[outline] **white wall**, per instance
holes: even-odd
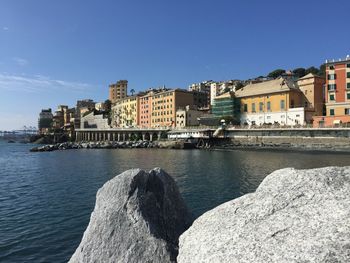
[[[305,113],[304,108],[293,108],[286,111],[277,112],[253,113],[248,113],[250,114],[245,113],[241,114],[240,120],[243,125],[246,121],[250,126],[254,121],[256,125],[260,125],[265,123],[269,123],[273,124],[277,122],[282,125],[294,125],[299,124],[303,125],[305,121]]]

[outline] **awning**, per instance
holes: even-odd
[[[335,120],[334,119],[333,124],[341,124],[341,120]]]

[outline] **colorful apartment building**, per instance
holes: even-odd
[[[281,125],[293,125],[302,124],[306,121],[305,116],[305,111],[303,103],[303,94],[299,89],[296,81],[292,78],[281,77],[276,79],[259,83],[252,83],[245,86],[235,93],[235,97],[239,99],[240,109],[240,120],[241,124],[252,125],[275,124],[277,123]]]
[[[119,80],[114,84],[110,84],[109,87],[109,100],[113,103],[117,102],[116,101],[124,98],[127,97],[127,93],[128,81],[126,80]]]
[[[153,94],[151,101],[152,105],[151,110],[151,127],[166,127],[175,126],[176,120],[176,110],[181,107],[184,107],[188,105],[193,105],[193,93],[185,90],[179,89],[174,89],[172,90],[168,90],[161,92]]]
[[[326,116],[318,116],[314,118],[314,127],[324,127],[337,126],[350,123],[350,56],[348,56],[344,59],[341,59],[337,61],[334,60],[330,61],[326,61],[326,81],[325,96]]]
[[[147,128],[151,127],[152,117],[152,97],[154,93],[151,91],[144,95],[139,98],[139,119],[140,121],[139,126],[143,128]]]
[[[139,126],[139,107],[140,97],[135,95],[136,96],[129,96],[125,98],[118,100],[112,108],[112,126],[115,127],[121,127],[125,128],[130,127],[134,127]]]

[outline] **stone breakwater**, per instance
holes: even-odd
[[[182,141],[125,141],[121,142],[68,142],[53,144],[48,144],[34,147],[29,151],[34,152],[46,152],[59,150],[82,149],[112,149],[135,148],[159,148],[178,149],[182,149],[186,148],[186,143]]]
[[[98,190],[95,208],[91,215],[90,222],[78,247],[69,262],[146,262],[157,262],[162,263],[175,262],[178,251],[178,238],[193,222],[191,214],[187,208],[172,177],[157,167],[149,172],[138,169],[129,170],[121,174],[104,184],[102,188]]]
[[[158,167],[148,173],[138,169],[126,171],[108,182],[98,191],[95,208],[81,243],[69,262],[177,262],[181,263],[196,262],[350,262],[350,167],[328,167],[319,169],[299,170],[288,168],[276,171],[266,177],[256,191],[223,204],[205,213],[192,223],[192,218],[181,197],[173,179]]]

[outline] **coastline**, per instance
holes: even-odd
[[[344,144],[342,148],[338,145],[320,144],[315,145],[309,144],[291,144],[287,143],[273,144],[235,144],[228,140],[216,140],[211,142],[210,146],[204,147],[198,147],[195,143],[187,142],[184,140],[163,140],[161,141],[135,141],[113,142],[106,141],[96,142],[70,142],[51,144],[46,144],[34,147],[29,150],[32,152],[44,152],[77,149],[180,149],[193,149],[213,151],[234,151],[238,150],[251,151],[286,151],[297,152],[340,153],[350,153],[350,147]]]

